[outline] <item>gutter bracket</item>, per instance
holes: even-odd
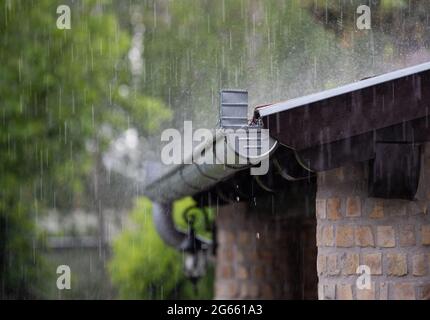
[[[380,198],[392,198],[413,200],[417,191],[419,180],[421,165],[421,149],[420,145],[416,143],[400,142],[375,142],[375,158],[369,162],[369,179],[368,184],[369,196]]]

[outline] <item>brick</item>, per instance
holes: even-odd
[[[241,286],[240,294],[240,298],[247,298],[254,299],[258,297],[258,285],[254,283],[250,282],[244,282]]]
[[[357,298],[357,300],[375,300],[375,283],[372,283],[370,289],[361,289],[357,288],[356,292]]]
[[[430,245],[430,225],[423,225],[421,228],[421,240],[423,245]]]
[[[418,213],[418,214],[422,214],[426,215],[428,214],[428,210],[429,208],[427,204],[427,201],[422,200],[418,200],[418,205],[420,209]]]
[[[393,227],[391,226],[378,226],[377,229],[377,245],[380,247],[395,247],[395,232]]]
[[[386,253],[387,269],[387,275],[392,276],[403,276],[407,274],[407,261],[406,254],[388,253],[387,255]]]
[[[318,185],[322,187],[323,186],[329,186],[334,184],[338,184],[338,183],[343,181],[344,176],[343,172],[343,168],[335,168],[337,169],[332,169],[327,171],[319,172],[318,175]]]
[[[342,218],[341,211],[341,200],[338,198],[329,198],[327,201],[327,218],[330,220],[338,220]]]
[[[229,292],[229,297],[237,297],[239,289],[237,283],[235,282],[231,283],[231,281],[227,286],[228,294]]]
[[[235,262],[240,262],[238,263],[245,261],[245,254],[241,249],[240,251],[238,247],[237,250],[235,252]]]
[[[324,228],[323,226],[321,242],[323,246],[333,246],[334,244],[334,227],[332,226],[325,226]]]
[[[343,275],[355,275],[357,269],[359,265],[359,255],[354,253],[345,253],[340,256],[340,260],[341,270]]]
[[[425,285],[421,286],[420,291],[420,299],[423,300],[430,300],[430,284]]]
[[[419,200],[418,200],[408,203],[407,214],[412,215],[426,214],[427,212],[427,201]]]
[[[380,253],[370,253],[366,254],[362,254],[362,264],[368,266],[372,275],[381,275],[382,273],[382,254]]]
[[[414,300],[415,298],[415,288],[413,284],[411,283],[398,283],[393,285],[393,296],[395,300]]]
[[[427,273],[427,255],[423,254],[417,254],[419,255],[414,255],[412,259],[412,272],[414,276],[425,276]]]
[[[274,292],[272,286],[268,284],[263,284],[261,290],[261,297],[258,298],[263,299],[273,299],[274,297]]]
[[[337,291],[337,299],[340,300],[351,300],[353,299],[352,292],[352,286],[349,284],[338,284],[336,289]]]
[[[327,257],[324,255],[318,255],[317,260],[317,271],[318,275],[321,275],[325,273],[327,269]]]
[[[261,250],[257,252],[256,251],[256,256],[258,260],[260,260],[264,261],[269,262],[269,263],[273,261],[273,253],[267,250]]]
[[[339,247],[350,247],[354,246],[354,230],[353,226],[338,226],[336,229],[336,246]]]
[[[324,300],[335,300],[336,290],[336,286],[333,284],[323,284],[325,285],[320,285],[321,287],[319,294],[319,299]]]
[[[316,229],[316,244],[318,247],[322,246],[322,233],[323,227],[321,226],[317,226]]]
[[[345,179],[344,168],[342,167],[338,168],[333,170],[335,175],[336,179],[338,179],[339,182],[341,182]]]
[[[395,216],[405,216],[407,212],[408,204],[409,206],[410,201],[398,199],[391,199],[384,202],[384,211],[386,216],[394,217]]]
[[[261,249],[257,249],[259,248],[255,246],[251,246],[253,247],[246,249],[242,249],[244,252],[244,256],[248,263],[251,262],[256,263],[262,261],[260,260],[270,261],[271,259],[271,255],[272,253],[268,250],[265,251],[263,255],[261,252]]]
[[[349,197],[347,198],[346,209],[346,216],[349,217],[357,217],[361,216],[361,201],[360,197]]]
[[[265,277],[265,268],[262,266],[255,266],[253,274],[254,278],[258,280],[259,279],[264,279]]]
[[[380,219],[384,217],[384,210],[383,201],[381,200],[376,200],[372,201],[373,206],[372,207],[369,216],[369,218],[374,219]]]
[[[338,275],[340,272],[337,261],[337,256],[336,254],[332,254],[327,257],[327,273],[330,275]]]
[[[251,236],[250,232],[242,231],[239,232],[238,240],[239,244],[244,245],[249,244],[251,241],[253,237]]]
[[[232,260],[234,256],[234,252],[232,247],[228,246],[223,246],[222,250],[219,250],[220,254],[220,260],[223,261],[230,261]]]
[[[218,281],[215,281],[214,286],[215,295],[218,299],[222,298],[226,298],[226,289],[225,282],[220,280],[216,280]]]
[[[373,247],[374,245],[374,239],[371,226],[357,226],[355,229],[355,242],[356,246],[365,247]]]
[[[221,244],[232,244],[234,241],[234,235],[232,232],[224,230],[219,230],[217,236],[217,241]]]
[[[379,300],[388,300],[388,284],[383,282],[379,284]]]
[[[216,294],[217,298],[222,299],[232,299],[236,298],[239,292],[238,291],[238,287],[236,282],[234,281],[216,281]]]
[[[399,236],[400,246],[404,247],[409,246],[415,246],[416,244],[415,231],[415,226],[409,224],[405,225],[401,224],[399,227]]]
[[[218,271],[219,269],[219,276],[225,279],[227,279],[232,278],[233,274],[233,268],[229,265],[222,265],[216,270]]]
[[[324,199],[317,199],[316,202],[316,213],[317,219],[326,219],[326,209],[327,201]]]
[[[236,275],[238,279],[247,279],[249,274],[248,275],[248,270],[243,266],[238,266],[236,271]]]
[[[320,300],[324,300],[324,286],[320,284],[318,284],[318,299]]]
[[[346,177],[348,180],[349,181],[354,183],[359,180],[364,178],[363,177],[365,176],[364,167],[363,165],[351,164],[350,164],[343,167],[345,172],[347,173]]]

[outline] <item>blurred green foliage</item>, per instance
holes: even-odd
[[[114,285],[118,286],[120,298],[131,299],[191,299],[195,298],[208,299],[213,298],[213,268],[209,269],[208,274],[199,281],[195,291],[191,282],[184,277],[182,270],[182,261],[183,257],[181,253],[165,244],[158,235],[153,224],[151,202],[146,198],[138,198],[130,217],[130,225],[115,241],[113,247],[113,257],[110,262],[109,269]],[[188,197],[174,204],[173,213],[176,224],[186,230],[187,224],[182,218],[182,214],[185,209],[196,204]],[[197,231],[204,231],[203,224],[200,220],[195,226]]]
[[[125,99],[118,92],[119,85],[131,85],[132,80],[128,65],[127,54],[130,47],[130,38],[127,32],[121,30],[110,1],[65,1],[72,9],[72,30],[60,30],[56,29],[56,9],[59,4],[55,1],[0,0],[0,151],[0,298],[27,298],[37,296],[36,289],[41,287],[37,280],[40,270],[37,250],[40,245],[34,224],[45,207],[77,207],[85,196],[84,181],[92,165],[94,154],[88,147],[89,142],[100,152],[108,142],[101,129],[107,127],[115,133],[131,126],[138,128],[142,134],[149,134],[162,122],[170,117],[170,113],[161,100],[143,95],[137,92]],[[151,119],[150,113],[158,113]]]

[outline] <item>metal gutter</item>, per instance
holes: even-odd
[[[217,144],[222,144],[224,140],[224,135],[218,134],[214,139],[209,141],[204,147],[193,150],[192,154],[185,157],[187,163],[193,164],[186,164],[174,165],[170,170],[147,186],[144,193],[152,200],[162,203],[168,203],[186,196],[192,195],[207,188],[209,188],[220,180],[234,173],[237,170],[221,165],[197,165],[194,160],[202,154],[203,150],[214,152]]]
[[[159,203],[168,203],[186,196],[191,196],[195,194],[209,189],[218,183],[233,175],[239,171],[252,167],[251,159],[255,163],[260,158],[248,158],[244,156],[234,148],[228,140],[228,135],[219,129],[216,134],[213,140],[211,140],[205,145],[199,148],[194,149],[191,155],[187,157],[187,162],[193,164],[186,164],[176,165],[166,173],[148,185],[145,189],[145,193],[150,199]],[[218,155],[224,153],[219,150],[224,149],[225,153],[230,152],[235,155],[236,160],[234,165],[221,164],[225,163],[225,159],[219,159]],[[199,159],[205,152],[209,152],[214,160],[214,164],[199,164]],[[267,154],[261,155],[260,159],[262,160],[275,150],[277,145],[276,141],[272,141],[270,150]]]
[[[212,138],[192,150],[189,154],[184,156],[184,163],[173,166],[170,170],[148,185],[145,189],[145,193],[150,199],[159,203],[166,204],[186,196],[192,196],[198,193],[205,191],[239,171],[252,167],[268,157],[277,148],[277,142],[262,131],[262,127],[256,123],[248,124],[247,114],[248,94],[245,90],[226,89],[221,91],[220,98],[220,128],[212,132]]]

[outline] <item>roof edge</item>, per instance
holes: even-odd
[[[335,88],[293,99],[256,108],[255,113],[260,117],[264,117],[298,107],[324,100],[341,95],[366,88],[379,84],[413,75],[430,70],[430,62],[425,63],[401,69],[381,75],[375,76],[370,78],[345,85]]]

